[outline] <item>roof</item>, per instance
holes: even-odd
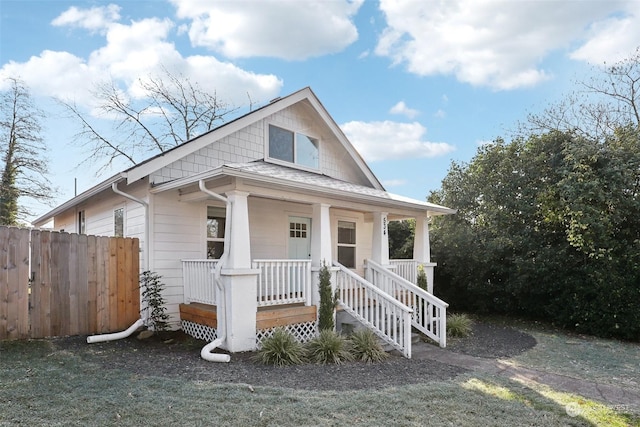
[[[309,86],[287,96],[278,98],[263,106],[171,149],[150,158],[113,176],[71,199],[33,221],[34,226],[40,226],[57,215],[87,200],[91,197],[110,188],[112,184],[126,180],[126,184],[131,184],[184,157],[201,149],[206,146],[292,105],[305,100],[322,119],[371,185],[371,187],[357,185],[331,178],[327,176],[271,164],[263,161],[223,166],[203,174],[221,173],[229,175],[248,174],[254,176],[260,176],[279,181],[283,184],[287,181],[308,186],[317,190],[327,190],[343,192],[347,195],[408,202],[415,207],[420,204],[429,209],[433,208],[442,213],[455,213],[451,209],[393,195],[387,192],[361,156],[355,149],[314,93]]]
[[[257,181],[270,186],[276,185],[295,189],[296,191],[313,192],[350,199],[358,199],[364,202],[415,209],[424,210],[434,214],[454,214],[455,210],[442,206],[393,194],[383,190],[356,184],[330,177],[329,176],[259,160],[254,162],[230,164],[224,165],[206,172],[175,180],[155,186],[152,191],[156,193],[185,187],[201,180],[208,180],[224,176],[238,177]]]

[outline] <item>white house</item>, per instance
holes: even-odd
[[[331,265],[334,285],[340,292],[340,306],[410,358],[410,333],[412,325],[445,346],[446,304],[433,296],[433,267],[430,258],[428,223],[431,216],[455,213],[448,208],[387,193],[309,87],[304,88],[120,173],[77,196],[34,221],[36,227],[53,220],[55,230],[99,235],[139,237],[141,250],[141,268],[159,273],[166,286],[165,296],[173,323],[196,337],[211,340],[217,337],[222,348],[232,352],[254,350],[275,326],[286,326],[302,340],[315,334],[317,295],[317,272],[323,264]],[[414,260],[389,261],[387,222],[409,218],[416,218]],[[428,279],[428,293],[415,286],[418,265],[424,266]]]

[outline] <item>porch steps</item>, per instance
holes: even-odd
[[[280,326],[285,326],[299,323],[314,322],[317,318],[317,308],[315,305],[311,306],[306,306],[302,304],[277,305],[273,306],[259,307],[257,313],[256,326],[258,330],[268,329]],[[180,304],[179,307],[181,320],[188,321],[213,328],[217,328],[217,306],[198,303],[191,303],[189,304]]]

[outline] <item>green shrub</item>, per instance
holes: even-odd
[[[161,281],[161,276],[155,272],[145,271],[140,274],[140,288],[142,289],[141,296],[143,303],[143,308],[140,313],[146,313],[147,317],[147,326],[156,333],[160,335],[169,328],[168,322],[169,316],[166,312],[166,302],[162,294],[165,285]]]
[[[334,330],[335,323],[334,320],[334,314],[337,303],[337,291],[334,295],[332,291],[331,282],[331,273],[329,267],[324,263],[319,272],[319,291],[320,301],[318,325],[319,331],[330,330]]]
[[[271,336],[262,341],[262,346],[254,358],[257,361],[264,364],[280,366],[302,364],[305,360],[305,351],[304,346],[300,343],[288,332],[281,328],[277,328]]]
[[[422,289],[426,291],[428,290],[428,285],[426,273],[422,264],[418,265],[417,281],[417,285]]]
[[[369,329],[359,329],[349,336],[349,340],[351,345],[351,350],[355,360],[359,360],[368,363],[376,363],[382,361],[388,357],[388,353],[384,351],[375,333]]]
[[[322,330],[319,335],[307,344],[307,354],[310,361],[320,364],[342,364],[343,362],[353,360],[353,356],[350,351],[350,343],[346,338],[332,330]]]
[[[447,335],[451,337],[467,337],[471,333],[472,325],[472,320],[465,314],[452,314],[447,317]]]

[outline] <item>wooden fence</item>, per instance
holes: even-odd
[[[0,227],[0,339],[19,339],[57,336],[97,334],[123,330],[140,318],[139,265],[139,239],[100,237],[47,231]]]

